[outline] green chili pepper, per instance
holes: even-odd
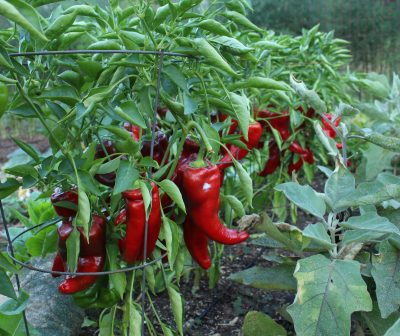
[[[385,149],[395,152],[400,152],[400,139],[398,138],[385,136],[381,134],[377,133],[372,133],[362,136],[365,140]]]
[[[208,20],[202,20],[199,24],[198,26],[203,29],[218,35],[227,36],[231,36],[231,34],[227,28],[222,24],[215,20],[211,19],[206,19]]]
[[[248,19],[243,15],[235,11],[228,11],[222,14],[223,15],[231,20],[237,24],[240,25],[244,26],[250,29],[258,31],[262,31],[263,30],[254,24]]]
[[[53,39],[60,36],[62,34],[73,24],[76,18],[76,14],[77,13],[73,12],[68,14],[62,15],[55,20],[48,28],[46,31],[46,35],[50,38]]]
[[[196,38],[193,42],[195,48],[200,54],[206,58],[206,62],[214,66],[218,70],[222,70],[232,75],[236,76],[237,74],[225,60],[217,51],[214,47],[203,38]]]

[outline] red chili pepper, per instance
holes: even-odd
[[[200,148],[199,144],[194,141],[188,137],[187,139],[186,137],[181,155],[181,158],[186,158],[190,156],[191,154],[198,153],[200,149]]]
[[[343,144],[341,143],[336,143],[336,145],[337,149],[341,150],[343,148]]]
[[[301,155],[301,158],[306,162],[309,164],[314,164],[315,161],[314,158],[313,154],[310,148],[307,148],[305,151],[305,153]]]
[[[256,112],[257,118],[261,118],[260,122],[267,130],[271,131],[271,127],[277,130],[280,134],[283,141],[285,141],[290,137],[290,133],[289,129],[290,125],[290,116],[288,111],[284,111],[280,114],[272,112],[268,110],[261,110]],[[266,118],[267,120],[261,120]]]
[[[74,205],[77,206],[78,202],[78,195],[76,190],[63,191],[60,187],[57,187],[51,196],[51,201],[56,212],[59,216],[67,218],[76,215],[77,210],[73,209]],[[63,202],[64,204],[60,203]]]
[[[165,118],[166,115],[168,111],[168,108],[164,107],[157,107],[157,112],[160,117]]]
[[[65,271],[64,266],[64,262],[60,253],[61,252],[57,252],[57,253],[55,257],[53,262],[52,271],[60,272],[64,272]],[[52,277],[58,277],[61,275],[57,274],[52,274]]]
[[[294,163],[293,160],[290,164],[288,168],[288,171],[289,175],[292,175],[292,172],[296,172],[300,170],[304,163],[302,158],[300,157],[297,162]]]
[[[322,118],[323,130],[328,137],[330,138],[334,138],[336,137],[336,133],[334,129],[332,127],[326,120]],[[341,117],[339,117],[335,119],[334,122],[335,127],[338,127],[340,123],[341,119]],[[333,115],[329,113],[325,113],[324,115],[327,119],[331,120],[333,119]]]
[[[290,144],[289,149],[290,151],[294,153],[299,154],[301,155],[306,153],[306,150],[302,148],[302,146],[295,140]]]
[[[236,244],[244,241],[250,236],[246,231],[241,232],[227,228],[221,221],[219,217],[220,199],[220,172],[217,166],[207,161],[207,167],[196,168],[192,167],[188,164],[184,171],[182,180],[183,184],[183,192],[190,223],[197,226],[202,231],[211,239],[223,244]]]
[[[188,216],[184,223],[183,229],[184,233],[184,238],[187,248],[189,252],[193,258],[203,269],[207,269],[211,266],[212,262],[209,254],[208,247],[208,238],[206,234],[200,229],[195,225],[193,225],[190,221]]]
[[[78,231],[80,232],[80,249],[78,261],[77,272],[100,272],[103,268],[105,261],[105,243],[106,223],[104,218],[93,214],[91,228],[89,232],[89,242],[85,235],[82,227],[78,227]],[[72,222],[71,220],[64,220],[62,224],[58,229],[59,241],[58,245],[59,250],[53,263],[53,270],[58,271],[65,271],[67,268],[67,253],[66,242],[73,229]],[[97,279],[97,275],[90,275],[78,276],[74,275],[72,276],[67,276],[65,280],[59,285],[59,291],[64,294],[72,294],[86,289],[92,285]]]
[[[124,260],[130,263],[137,261],[143,260],[144,238],[146,219],[145,208],[142,194],[140,188],[124,191],[122,194],[126,202],[126,221],[126,233],[125,238],[121,241],[120,246],[122,249]],[[160,201],[158,187],[151,181],[152,189],[152,202],[151,211],[148,220],[148,235],[146,256],[150,256],[154,249],[157,241],[161,226],[161,218]],[[124,219],[124,215],[120,215],[115,222],[118,226]]]
[[[126,122],[124,123],[124,127],[127,131],[131,132],[132,137],[135,141],[139,141],[140,139],[141,128],[139,126],[130,124],[131,123]]]
[[[270,140],[269,145],[269,158],[265,165],[264,169],[260,172],[259,173],[260,176],[266,176],[271,174],[275,172],[278,167],[279,167],[281,162],[280,157],[280,153],[279,148],[275,140]]]
[[[237,147],[233,145],[227,145],[230,151],[232,156],[237,160],[242,160],[251,150],[257,146],[262,135],[263,130],[261,125],[258,121],[249,125],[248,136],[248,141],[245,140],[243,136],[239,139],[247,146],[248,150]],[[219,162],[219,167],[221,170],[234,165],[231,156],[226,152]]]

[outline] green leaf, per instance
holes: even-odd
[[[283,291],[289,290],[290,291],[296,291],[296,282],[293,276],[295,265],[287,264],[282,264],[277,266],[267,268],[259,266],[257,266],[241,271],[234,273],[229,276],[229,279],[245,285],[251,286],[255,288],[268,290]]]
[[[329,177],[325,185],[325,193],[328,198],[331,208],[335,211],[339,211],[336,206],[337,202],[352,193],[355,189],[355,178],[348,170],[341,166],[338,166],[335,170]]]
[[[377,302],[373,300],[373,310],[370,312],[361,312],[360,314],[362,318],[365,322],[368,328],[371,332],[373,336],[383,336],[386,332],[400,317],[399,311],[391,315],[387,319],[382,319]]]
[[[233,92],[229,92],[229,97],[233,110],[234,114],[234,118],[239,121],[239,126],[241,130],[245,140],[248,140],[248,130],[250,122],[250,102],[248,98],[244,95],[239,95]]]
[[[165,180],[158,182],[158,184],[163,191],[173,200],[180,209],[186,213],[186,210],[184,202],[180,190],[174,182],[170,180],[166,179]]]
[[[19,140],[13,137],[11,137],[14,142],[26,153],[32,158],[33,158],[36,163],[40,163],[40,159],[37,150],[35,150],[32,146],[21,140]]]
[[[393,325],[389,330],[388,329],[384,336],[396,336],[400,334],[400,317]]]
[[[21,185],[17,180],[9,178],[6,178],[8,179],[4,182],[0,182],[0,199],[3,199],[10,195],[17,190]]]
[[[327,150],[329,155],[336,157],[340,156],[339,155],[339,151],[336,146],[336,142],[332,139],[328,138],[324,132],[320,124],[316,119],[314,122],[314,129],[319,139],[322,144],[326,149]]]
[[[243,336],[248,336],[263,335],[267,331],[269,336],[286,336],[287,334],[286,330],[282,326],[277,323],[269,316],[261,312],[251,311],[246,314],[243,325]]]
[[[74,227],[66,241],[66,245],[68,253],[67,254],[67,262],[69,270],[73,272],[75,272],[77,268],[77,263],[79,255],[80,249],[80,232]]]
[[[24,15],[19,12],[15,6],[8,2],[3,0],[0,0],[0,14],[10,20],[14,22],[22,27],[27,31],[34,37],[38,38],[40,40],[47,42],[48,40],[46,36],[31,23],[28,20]]]
[[[253,193],[253,187],[252,180],[250,176],[240,163],[236,160],[233,160],[236,169],[238,174],[239,179],[241,184],[241,188],[245,196],[245,198],[250,207],[251,205],[252,207]]]
[[[379,244],[379,254],[372,254],[372,268],[371,273],[374,279],[376,286],[376,295],[382,318],[386,318],[394,312],[397,312],[400,306],[400,251],[397,249],[386,240]]]
[[[132,162],[124,160],[122,162],[121,160],[116,176],[116,180],[113,192],[114,195],[118,194],[126,190],[134,188],[133,187],[135,182],[139,177],[139,173]]]
[[[18,271],[15,265],[10,262],[1,252],[0,254],[0,268],[1,268],[9,272],[15,273],[19,272]]]
[[[240,202],[238,198],[233,195],[222,195],[222,197],[223,201],[228,203],[230,207],[234,210],[235,214],[239,217],[243,217],[245,214],[245,210],[243,205],[242,202]]]
[[[40,231],[40,232],[31,237],[28,238],[25,244],[30,255],[34,257],[45,257],[48,253],[52,253],[56,251],[57,247],[58,240],[58,236],[57,231],[55,227],[50,227]]]
[[[322,223],[318,223],[316,224],[309,224],[303,231],[303,236],[307,237],[313,241],[317,244],[323,246],[329,250],[335,245],[331,242],[331,239],[327,232],[326,228],[325,227]]]
[[[183,335],[183,308],[184,306],[183,299],[177,288],[172,284],[168,284],[167,289],[170,300],[175,321],[179,334],[179,335]]]
[[[297,183],[293,182],[286,182],[288,183],[281,184],[275,187],[275,190],[281,191],[285,194],[287,198],[297,206],[309,213],[322,219],[326,210],[326,206],[324,201],[310,186],[306,185],[303,186]]]
[[[0,290],[0,295],[3,295],[12,299],[17,300],[17,297],[12,283],[6,272],[0,269],[0,281],[1,285]]]
[[[357,261],[343,260],[330,260],[321,255],[316,255],[298,261],[294,275],[297,280],[298,291],[293,304],[289,306],[287,310],[293,319],[296,333],[298,336],[327,335],[350,335],[351,314],[356,311],[368,311],[372,310],[372,302],[366,286],[360,274],[360,265]]]
[[[143,117],[134,101],[128,101],[124,102],[120,105],[120,109],[128,119],[126,119],[127,121],[144,129],[147,129],[147,126]]]
[[[347,243],[354,242],[361,242],[373,240],[377,240],[382,239],[388,235],[393,234],[400,235],[400,230],[392,223],[388,219],[380,216],[375,212],[368,211],[370,212],[363,213],[361,216],[356,216],[350,217],[347,221],[340,224],[342,227],[354,230],[355,231],[346,231],[344,236],[343,241]]]
[[[28,303],[29,295],[28,293],[22,290],[21,289],[19,296],[17,300],[11,299],[10,299],[6,301],[2,304],[0,306],[0,314],[9,315],[7,316],[20,314],[26,307]]]
[[[307,105],[313,107],[316,111],[317,113],[322,114],[326,112],[327,112],[327,108],[325,104],[314,90],[311,90],[307,89],[307,88],[303,82],[298,82],[291,74],[290,79],[290,81],[291,85],[299,96],[305,101]]]
[[[170,219],[164,216],[162,219],[163,223],[161,229],[161,233],[164,237],[166,244],[168,256],[168,261],[171,269],[173,269],[177,256],[179,252],[180,243],[180,238],[178,225]]]
[[[83,228],[85,235],[86,239],[89,239],[89,226],[91,218],[91,207],[89,199],[83,188],[83,187],[79,180],[78,185],[78,211],[76,216],[75,219],[76,226],[81,227]]]
[[[169,65],[165,67],[164,66],[163,71],[171,80],[173,82],[181,89],[185,92],[188,88],[186,79],[184,75],[181,70],[177,66],[173,65]]]
[[[228,51],[234,54],[239,54],[239,55],[247,53],[255,49],[247,47],[238,40],[234,38],[225,36],[221,36],[219,37],[211,38],[210,41],[217,43],[227,48]]]
[[[126,277],[125,273],[115,273],[110,275],[110,279],[113,286],[118,293],[121,299],[123,298],[125,291],[127,283]],[[109,266],[111,271],[119,269],[117,259],[119,254],[119,250],[117,245],[113,245],[109,244],[108,246],[107,244],[107,254]]]
[[[206,20],[202,20],[197,24],[201,28],[217,35],[227,36],[231,36],[231,34],[227,28],[221,23],[213,19],[204,19]]]
[[[365,170],[365,180],[369,181],[375,178],[378,174],[387,169],[391,169],[391,161],[395,155],[392,151],[386,150],[380,147],[368,142],[366,150],[363,151],[363,157],[366,161]]]

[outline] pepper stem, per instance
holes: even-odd
[[[191,129],[195,128],[198,132],[201,138],[202,139],[207,150],[207,152],[213,152],[213,149],[204,131],[197,122],[193,121],[191,121],[187,124],[187,127],[188,133]]]
[[[205,147],[203,146],[201,146],[199,152],[197,156],[197,159],[189,164],[190,167],[197,168],[202,168],[207,166],[206,162],[204,160],[205,151]]]

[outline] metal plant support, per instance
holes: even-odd
[[[125,273],[144,268],[157,262],[167,255],[167,252],[151,261],[147,262],[147,248],[148,222],[146,219],[144,237],[144,248],[143,252],[144,256],[142,265],[127,267],[112,271],[92,272],[62,272],[49,270],[36,267],[15,258],[13,244],[18,239],[28,232],[37,228],[44,229],[59,222],[58,218],[29,228],[20,233],[12,239],[9,232],[4,212],[2,201],[0,199],[0,207],[1,215],[8,243],[7,246],[7,253],[10,258],[15,264],[34,271],[58,275],[72,275],[76,276],[93,275],[107,275],[126,272]],[[156,92],[154,102],[152,126],[151,132],[152,132],[150,155],[153,159],[154,151],[157,111],[159,104],[161,81],[164,58],[166,56],[175,57],[192,58],[194,57],[180,53],[168,52],[163,50],[157,51],[133,50],[65,50],[63,51],[42,51],[32,52],[10,53],[9,57],[25,57],[57,55],[97,54],[131,54],[154,55],[158,55],[157,72],[157,81]],[[145,317],[146,295],[146,272],[142,272],[141,304],[142,314],[142,335],[145,335]],[[29,330],[28,323],[25,311],[22,311],[26,334],[29,336]],[[17,288],[19,291],[21,287],[19,276],[15,274]],[[152,177],[151,167],[148,172],[148,178]]]

